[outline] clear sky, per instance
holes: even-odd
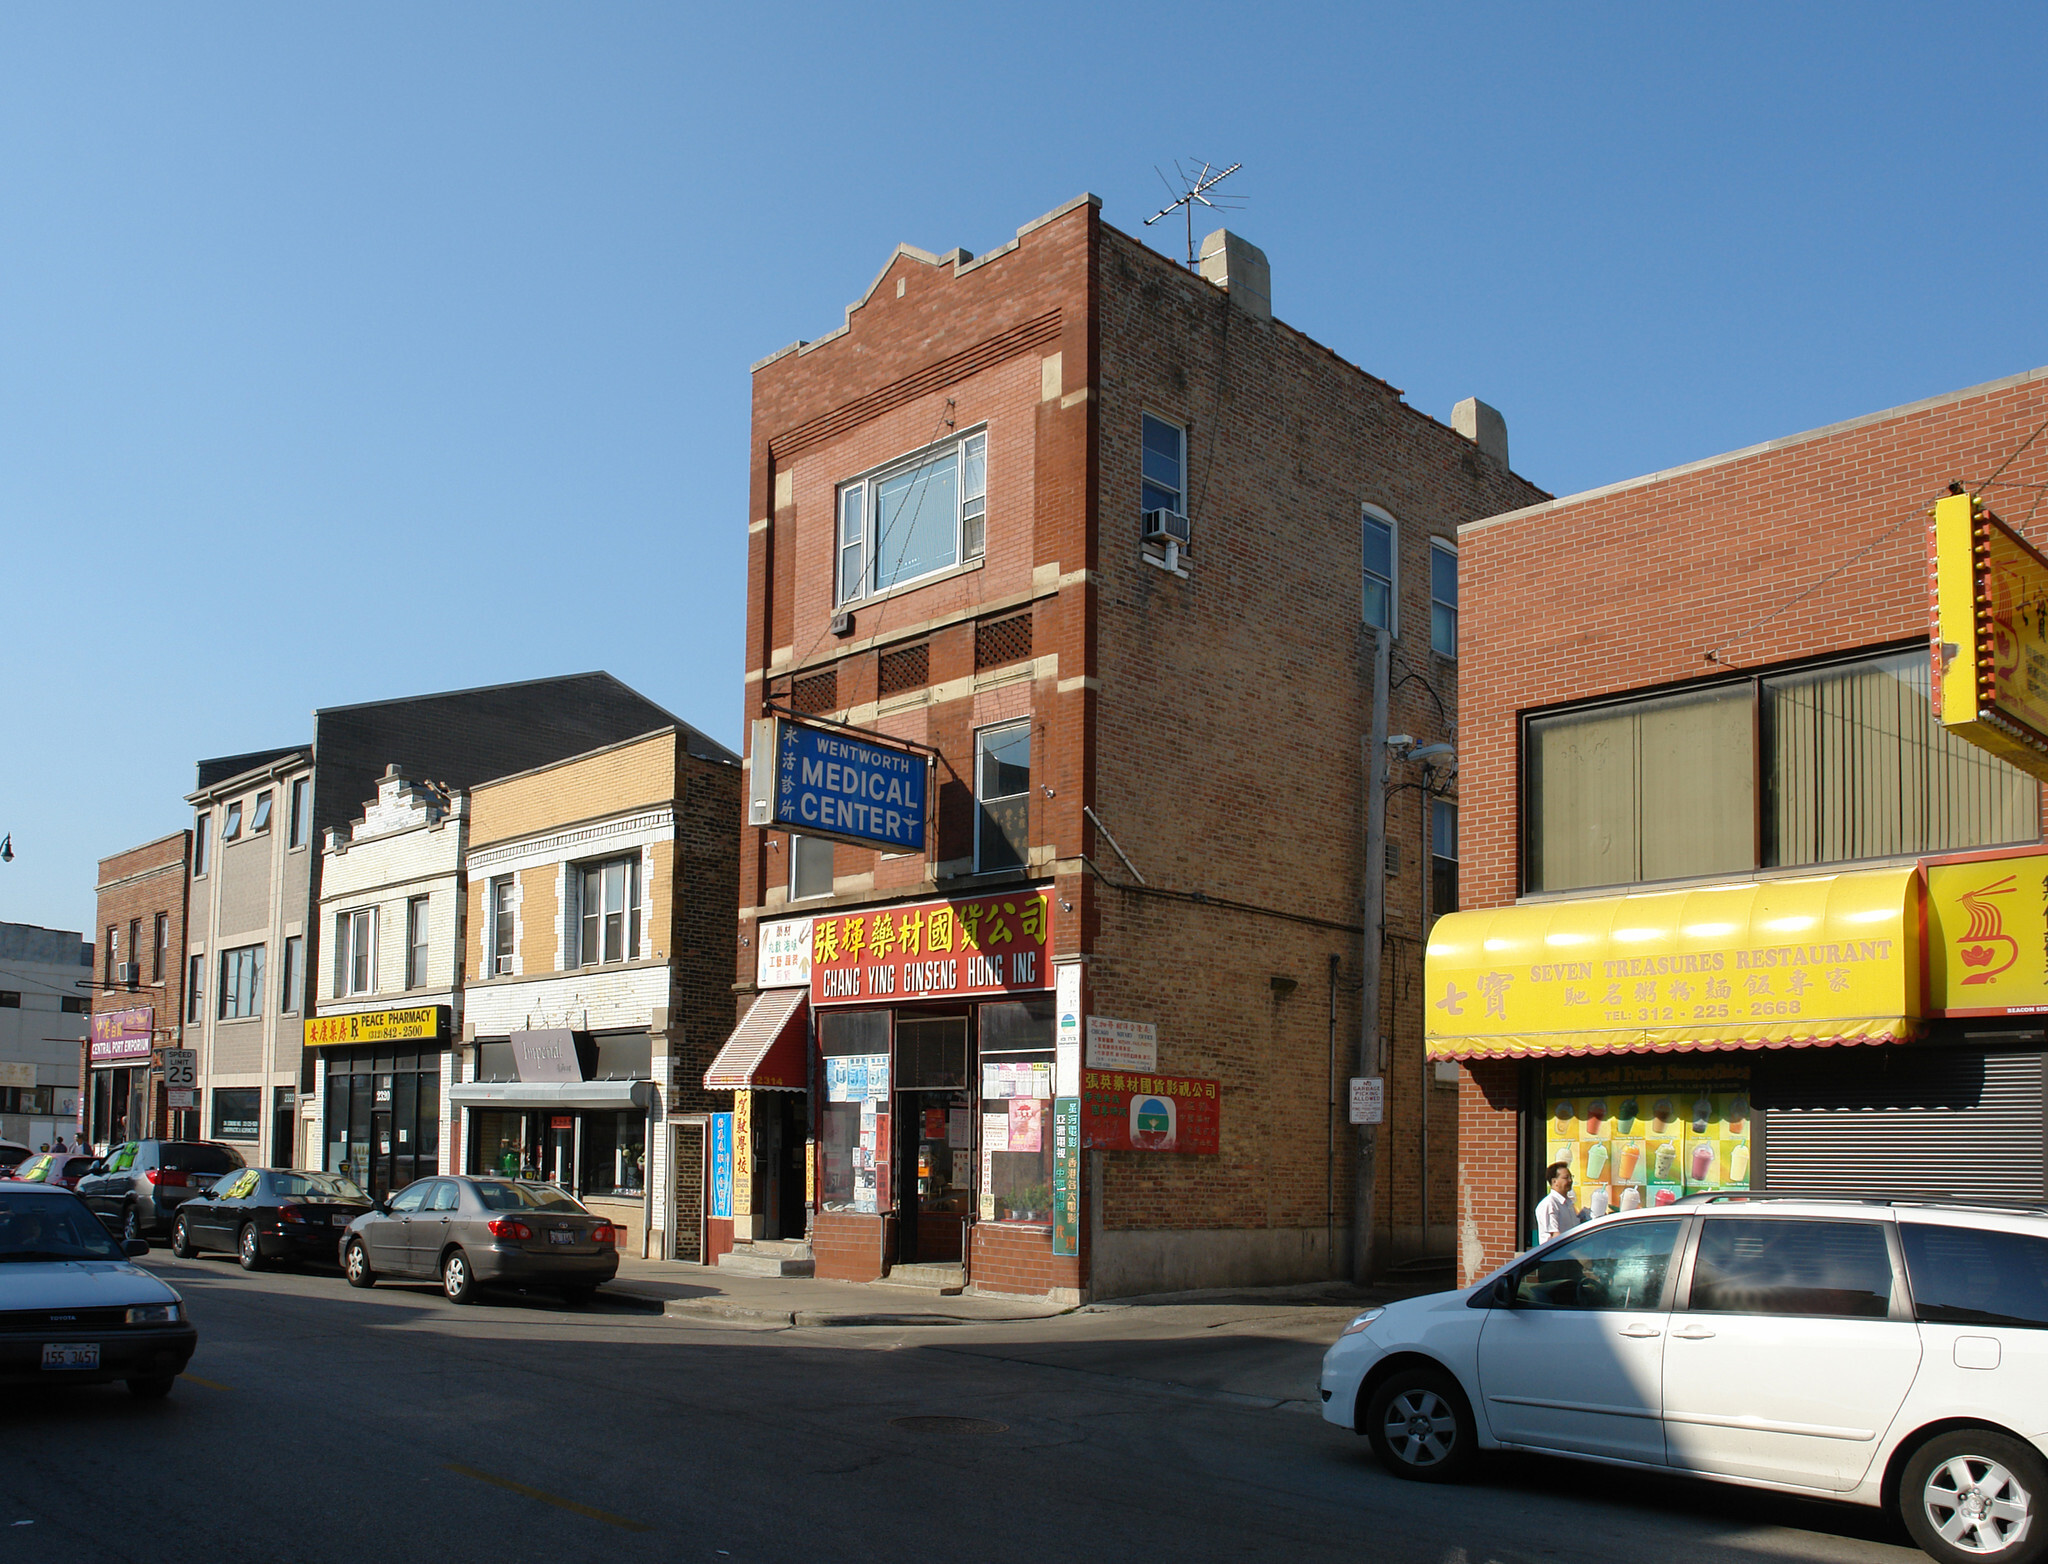
[[[0,869],[0,918],[91,931],[96,858],[182,826],[196,758],[306,740],[314,707],[602,666],[729,744],[740,738],[749,363],[835,326],[898,243],[982,251],[1084,190],[1127,232],[1165,201],[1155,165],[1242,160],[1232,224],[1270,255],[1275,312],[1443,417],[1467,394],[1504,411],[1517,470],[1563,494],[2044,364],[2044,10],[2038,6],[1464,4],[1452,6],[1054,5],[909,8],[583,5],[12,5],[0,15],[0,817],[18,857]]]

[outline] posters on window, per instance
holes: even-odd
[[[1734,1075],[1684,1077],[1624,1067],[1621,1079],[1587,1081],[1571,1092],[1559,1091],[1555,1071],[1545,1101],[1545,1165],[1564,1162],[1574,1174],[1576,1203],[1591,1216],[1670,1204],[1690,1194],[1745,1189],[1750,1186],[1752,1116],[1746,1080]]]
[[[1042,1150],[1042,1120],[1043,1102],[1037,1099],[1018,1097],[1009,1102],[1007,1120],[1007,1150],[1019,1152],[1037,1152]]]
[[[1028,1098],[1046,1100],[1053,1096],[1053,1065],[1050,1061],[985,1062],[982,1067],[982,1096],[986,1099]]]

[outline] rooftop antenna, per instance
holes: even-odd
[[[1195,166],[1195,160],[1190,158],[1186,169],[1178,159],[1174,162],[1180,183],[1178,187],[1155,166],[1155,171],[1176,199],[1144,221],[1149,227],[1178,210],[1185,210],[1187,226],[1187,265],[1191,271],[1198,268],[1193,231],[1193,208],[1198,203],[1216,210],[1241,210],[1241,204],[1227,197],[1220,201],[1211,199],[1208,192],[1243,166],[1238,162],[1217,171],[1208,160],[1201,161],[1198,172],[1192,174],[1187,170]]]

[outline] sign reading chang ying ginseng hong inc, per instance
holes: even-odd
[[[928,761],[921,755],[839,731],[772,716],[755,722],[751,761],[748,824],[758,827],[778,827],[862,846],[920,853],[925,847]]]

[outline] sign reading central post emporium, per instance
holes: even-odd
[[[928,764],[923,756],[853,735],[773,716],[755,723],[748,821],[752,826],[780,827],[860,845],[921,852],[925,845]]]

